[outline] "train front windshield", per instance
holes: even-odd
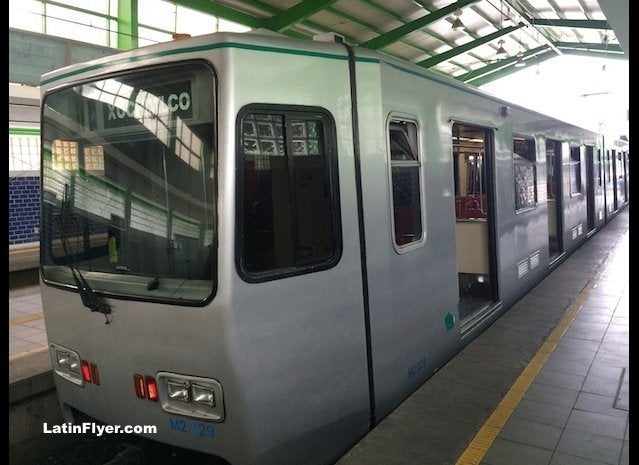
[[[215,285],[214,252],[215,239],[214,116],[215,112],[214,77],[209,68],[199,62],[168,68],[149,69],[57,90],[46,95],[43,102],[42,127],[42,200],[41,249],[42,275],[45,282],[66,287],[89,287],[92,294],[197,305],[211,297]]]

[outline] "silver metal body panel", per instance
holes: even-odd
[[[507,103],[465,86],[368,51],[358,51],[356,66],[364,224],[369,296],[371,353],[367,354],[363,285],[361,269],[349,75],[346,49],[342,45],[291,41],[280,37],[218,34],[137,50],[44,75],[42,91],[102,72],[112,74],[143,66],[201,58],[210,63],[217,77],[218,108],[217,133],[218,286],[212,302],[202,308],[108,299],[114,310],[112,324],[104,325],[104,316],[83,308],[78,295],[42,284],[42,292],[48,340],[74,350],[101,368],[102,385],[80,387],[55,377],[60,401],[110,424],[156,424],[160,430],[152,439],[219,455],[235,465],[323,464],[335,459],[369,430],[369,375],[373,379],[378,422],[465,345],[459,326],[451,127],[455,119],[494,129],[494,207],[496,274],[504,310],[537,283],[549,271],[545,151],[545,138],[601,144],[595,135],[512,105],[508,117],[500,111]],[[259,283],[247,283],[238,275],[235,262],[236,188],[236,120],[239,109],[253,103],[315,106],[330,112],[336,123],[343,253],[337,265],[327,270]],[[392,240],[387,145],[388,115],[401,114],[416,121],[421,131],[424,242],[407,253],[398,253]],[[135,397],[132,374],[154,375],[161,371],[214,378],[223,386],[226,419],[213,425],[217,434],[204,438],[170,429],[170,416],[157,404]],[[514,208],[512,134],[533,135],[537,144],[537,208],[516,215]],[[586,231],[573,242],[569,229],[586,220],[585,194],[576,199],[563,194],[565,251],[574,250],[586,237]],[[538,262],[524,277],[518,277],[518,263],[538,253]],[[452,313],[457,324],[448,330],[443,320]],[[367,356],[372,360],[372,374],[367,371]],[[180,52],[165,53],[173,46]],[[565,166],[569,152],[563,151]]]
[[[219,96],[218,123],[218,291],[210,305],[202,308],[185,307],[116,300],[110,301],[114,308],[112,324],[104,325],[104,316],[84,310],[78,296],[43,285],[49,339],[79,352],[81,357],[100,366],[103,385],[79,387],[64,381],[58,385],[61,400],[100,420],[114,424],[154,424],[160,429],[153,439],[212,453],[238,464],[283,464],[283,457],[291,463],[324,463],[329,455],[352,444],[369,429],[369,406],[361,280],[354,185],[350,112],[343,110],[349,99],[348,66],[332,47],[330,59],[265,51],[257,52],[232,47],[140,60],[142,66],[201,57],[212,63],[217,76]],[[255,102],[319,106],[326,109],[336,119],[337,131],[343,242],[343,252],[338,265],[325,271],[262,283],[246,283],[238,276],[235,264],[235,129],[237,111],[244,105]],[[203,438],[169,429],[169,416],[157,404],[137,399],[133,390],[133,373],[152,374],[163,371],[215,378],[223,385],[226,414],[224,423],[215,424],[215,438]],[[129,59],[103,69],[109,73],[130,68]],[[145,53],[143,49],[132,52],[134,56]],[[263,91],[268,82],[271,88],[267,94]]]
[[[428,89],[424,91],[425,81],[386,64],[358,64],[357,76],[362,162],[362,172],[370,303],[372,352],[377,417],[381,419],[437,369],[459,348],[459,325],[448,331],[443,320],[450,313],[457,317],[457,288],[454,243],[446,239],[454,236],[454,227],[452,189],[452,167],[450,129],[442,119],[442,99]],[[424,239],[417,247],[404,253],[398,253],[393,244],[388,151],[387,147],[388,119],[392,115],[416,121],[421,134],[420,144]]]

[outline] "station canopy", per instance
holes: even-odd
[[[480,85],[516,71],[518,67],[539,63],[562,54],[628,59],[629,53],[629,0],[425,0],[176,0],[176,4],[207,13],[256,29],[265,29],[294,37],[331,39],[369,48],[416,64],[473,85]]]

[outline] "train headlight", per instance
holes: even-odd
[[[66,367],[67,369],[70,365],[70,355],[68,351],[58,350],[55,351],[56,357],[56,362],[57,366],[62,367]]]
[[[222,385],[215,379],[164,372],[159,372],[156,377],[158,386],[159,396],[162,407],[166,412],[218,422],[224,421],[225,415]]]
[[[213,408],[216,406],[215,397],[215,392],[213,388],[192,384],[193,397],[193,401],[199,404],[209,407]]]
[[[190,400],[188,384],[182,383],[178,383],[170,381],[167,381],[166,385],[167,389],[167,394],[170,399],[188,403]]]
[[[50,349],[53,360],[53,369],[56,374],[73,383],[81,386],[84,384],[81,372],[81,360],[79,354],[72,350],[56,344],[51,344]]]

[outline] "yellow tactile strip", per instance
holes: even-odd
[[[588,283],[569,307],[561,320],[517,379],[513,384],[508,392],[476,435],[467,448],[457,461],[455,465],[479,465],[485,455],[511,415],[562,338],[608,267],[602,265],[598,272]]]
[[[36,320],[44,318],[43,317],[43,312],[39,312],[37,313],[31,314],[21,317],[10,320],[9,323],[10,326],[16,325],[23,324],[27,322]]]

